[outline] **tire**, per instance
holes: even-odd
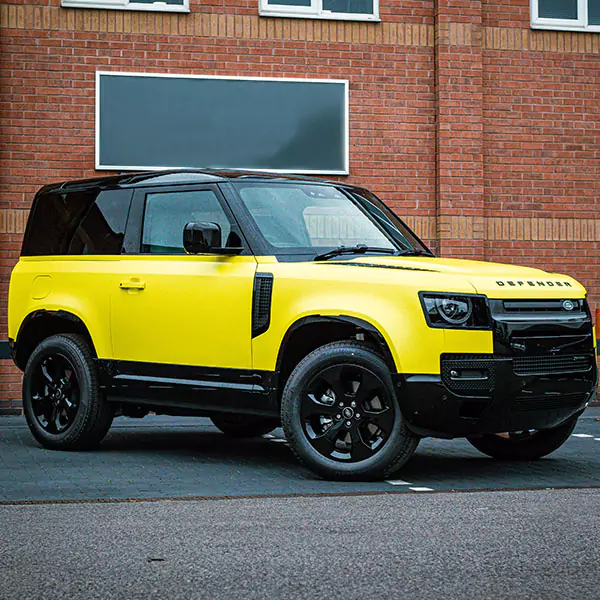
[[[536,430],[529,432],[521,432],[514,434],[487,434],[479,437],[467,438],[470,443],[477,449],[490,457],[502,460],[525,461],[533,461],[552,453],[566,442],[576,425],[577,417],[555,428],[544,430]]]
[[[62,334],[48,337],[36,347],[26,366],[23,382],[23,408],[28,425],[36,440],[46,448],[58,450],[86,450],[98,446],[110,428],[113,417],[113,410],[99,390],[96,366],[90,346],[81,335]]]
[[[310,353],[295,367],[284,388],[281,410],[284,432],[293,452],[302,463],[317,474],[331,480],[375,480],[384,478],[404,465],[415,451],[420,439],[409,431],[402,417],[389,370],[384,360],[367,345],[355,342],[346,341],[327,344]]]
[[[230,437],[243,438],[258,437],[271,432],[279,425],[275,419],[251,415],[242,415],[226,413],[211,415],[212,423],[222,432]]]

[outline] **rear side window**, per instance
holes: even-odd
[[[131,191],[126,190],[102,191],[90,207],[77,229],[69,245],[68,254],[90,254],[101,255],[120,254],[122,246],[130,204]]]
[[[228,243],[231,230],[231,224],[216,195],[212,190],[192,190],[177,192],[155,193],[148,194],[146,198],[142,244],[142,252],[156,254],[186,254],[183,245],[183,229],[188,222],[212,222],[218,224],[221,229],[221,244]]]
[[[93,191],[41,194],[35,201],[28,223],[22,250],[22,256],[40,256],[93,254],[97,255],[120,254],[129,210],[132,192],[128,190],[108,190],[100,192]]]

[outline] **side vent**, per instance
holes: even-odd
[[[273,275],[269,273],[256,273],[254,281],[252,315],[252,338],[257,337],[268,330],[270,323],[271,303],[272,299],[273,281]]]

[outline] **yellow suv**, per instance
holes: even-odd
[[[21,257],[12,274],[9,295],[9,335],[14,361],[24,371],[23,398],[25,415],[34,437],[48,449],[88,448],[102,441],[115,415],[143,416],[149,412],[208,416],[226,435],[259,436],[282,424],[292,450],[303,463],[326,478],[369,479],[385,477],[407,462],[422,436],[464,437],[485,454],[504,459],[535,459],[554,451],[569,437],[577,419],[594,395],[597,376],[594,332],[583,286],[568,276],[508,265],[436,258],[408,227],[368,190],[344,184],[247,172],[191,170],[123,175],[49,185],[36,194],[24,239]]]

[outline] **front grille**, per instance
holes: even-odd
[[[551,300],[507,300],[503,301],[503,308],[506,313],[545,313],[550,312],[567,313],[571,314],[585,312],[585,305],[583,300],[555,299]],[[570,307],[567,311],[565,304]]]
[[[587,401],[588,393],[566,393],[564,394],[533,396],[520,396],[515,399],[515,410],[520,412],[527,411],[547,410],[571,408],[577,408],[581,406]]]
[[[513,362],[513,368],[516,375],[536,375],[559,374],[578,373],[590,371],[593,367],[592,362],[592,357],[589,355],[549,355],[545,356],[522,356],[514,357]]]

